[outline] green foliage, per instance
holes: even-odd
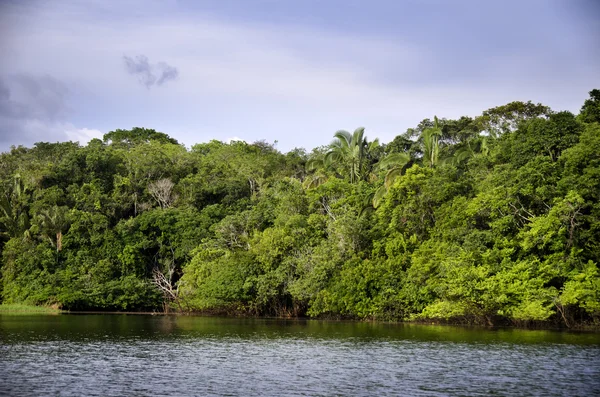
[[[548,119],[537,118],[525,123],[510,136],[511,154],[511,163],[521,165],[526,163],[528,159],[534,156],[539,155],[549,156],[552,161],[556,161],[564,149],[565,149],[577,144],[582,127],[576,120],[575,116],[569,112],[561,112],[551,114]]]
[[[559,298],[562,305],[570,305],[580,307],[592,316],[596,321],[600,321],[600,276],[597,264],[590,260],[581,271],[575,272],[570,276],[568,281],[565,283],[564,288]]]
[[[501,135],[515,130],[519,127],[521,123],[538,118],[543,118],[551,114],[550,108],[541,104],[534,104],[530,101],[526,102],[515,101],[508,104],[489,109],[483,112],[476,122],[480,125],[482,129],[486,131],[493,137],[497,137]]]
[[[308,161],[308,167],[309,171],[313,171],[318,168],[331,169],[343,177],[348,179],[351,183],[356,183],[360,181],[367,180],[370,176],[381,152],[379,149],[380,145],[377,139],[369,143],[364,133],[364,128],[359,126],[352,134],[343,130],[337,131],[334,135],[334,139],[329,146],[329,150],[320,157],[314,157]]]
[[[50,307],[44,306],[38,306],[19,304],[0,304],[0,312],[3,316],[10,315],[30,315],[34,314],[45,315],[51,315],[60,314],[61,310]]]
[[[424,150],[423,160],[423,164],[428,167],[432,167],[437,166],[441,158],[440,155],[440,138],[442,134],[442,131],[439,125],[438,117],[434,117],[434,122],[433,127],[428,128],[423,131],[421,138],[423,142]]]
[[[314,149],[310,154],[300,148],[283,155],[267,142],[202,143],[189,150],[167,135],[150,129],[115,130],[83,147],[73,143],[38,143],[32,148],[18,147],[0,156],[0,202],[1,296],[4,304],[48,305],[73,310],[173,310],[280,316],[300,316],[398,320],[430,320],[494,325],[544,322],[569,326],[600,322],[600,130],[597,116],[598,90],[593,90],[578,116],[531,103],[515,102],[487,110],[477,118],[426,119],[386,145],[367,141],[362,127],[351,133],[338,130],[331,145]]]
[[[30,220],[27,209],[29,199],[28,192],[23,183],[19,174],[14,176],[13,181],[8,181],[3,187],[4,194],[0,195],[0,223],[2,226],[2,238],[13,237],[17,237],[21,236],[26,232],[30,225]]]
[[[588,123],[600,122],[600,89],[594,89],[589,92],[590,98],[585,101],[580,111],[579,117],[581,121]]]
[[[378,164],[379,169],[387,171],[386,172],[384,180],[384,185],[379,188],[375,193],[373,199],[373,206],[377,209],[383,197],[390,187],[399,176],[401,176],[403,170],[410,161],[410,156],[406,153],[391,153],[381,160]]]
[[[151,141],[156,141],[162,143],[178,144],[178,141],[161,132],[158,132],[153,129],[150,129],[135,127],[130,130],[118,129],[103,135],[103,142],[115,145],[124,145],[129,147],[143,143],[147,143]]]

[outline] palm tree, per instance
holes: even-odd
[[[410,161],[410,156],[406,153],[391,153],[378,163],[378,167],[382,170],[387,170],[385,177],[384,184],[375,193],[372,201],[373,207],[377,208],[379,205],[382,199],[396,179],[401,175],[403,169]]]
[[[67,217],[67,207],[54,206],[40,212],[38,215],[38,219],[42,236],[46,238],[56,249],[57,253],[62,250],[62,240],[63,232],[68,228],[69,224]]]
[[[478,136],[478,137],[471,139],[465,143],[465,145],[457,149],[453,155],[451,160],[453,164],[457,165],[471,158],[481,156],[486,157],[489,153],[488,136]]]
[[[442,132],[437,116],[434,116],[434,126],[430,128],[425,129],[422,133],[422,137],[424,146],[424,151],[423,162],[425,166],[433,168],[440,162],[440,148],[439,139],[442,135]]]
[[[19,174],[14,176],[13,185],[2,194],[0,194],[0,225],[2,225],[6,234],[10,237],[16,237],[21,236],[26,233],[30,225],[26,207],[24,204],[27,199],[26,194],[26,189]]]
[[[326,174],[325,174],[321,168],[319,170],[312,174],[306,176],[303,184],[306,188],[310,189],[315,188],[326,182],[328,178]],[[319,160],[312,160],[307,163],[307,171],[315,171],[318,167]],[[322,163],[322,160],[319,162]]]
[[[375,150],[379,145],[379,140],[377,139],[369,143],[364,135],[364,127],[359,127],[352,134],[344,130],[337,131],[334,135],[334,139],[330,145],[330,150],[324,154],[322,158],[311,159],[307,164],[307,169],[310,171],[320,168],[328,169],[337,166],[341,167],[348,176],[351,183],[357,183],[358,181],[366,179],[369,175],[371,166],[374,161],[373,156]],[[322,175],[314,179],[317,183],[321,183],[324,179]]]

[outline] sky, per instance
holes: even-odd
[[[145,127],[164,132],[187,146],[216,139],[277,142],[275,147],[284,152],[297,147],[309,149],[329,143],[337,130],[365,127],[368,138],[388,142],[425,118],[476,116],[486,109],[516,100],[540,102],[554,109],[578,112],[591,89],[600,87],[600,0],[506,0],[502,1],[448,0],[134,0],[36,1],[0,0],[0,151],[8,151],[12,145],[32,146],[36,142],[78,141],[83,144],[112,130]]]

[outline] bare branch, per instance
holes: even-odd
[[[148,191],[161,207],[162,208],[169,208],[173,203],[177,197],[173,192],[174,183],[170,179],[164,178],[154,182],[150,183],[148,186]]]

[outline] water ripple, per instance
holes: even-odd
[[[485,341],[447,340],[440,338],[414,338],[415,329],[410,329],[411,338],[399,330],[394,334],[360,333],[343,334],[341,328],[354,325],[338,324],[339,334],[329,332],[316,334],[305,327],[302,332],[293,332],[278,325],[257,330],[251,325],[220,332],[208,332],[200,326],[166,327],[158,321],[153,325],[166,328],[159,332],[146,332],[149,325],[123,331],[87,333],[80,330],[63,333],[34,328],[34,332],[0,321],[0,395],[21,396],[51,395],[72,396],[307,396],[490,396],[585,396],[600,395],[600,345],[568,343],[515,343],[499,338]],[[221,323],[219,327],[226,328],[234,323]]]

